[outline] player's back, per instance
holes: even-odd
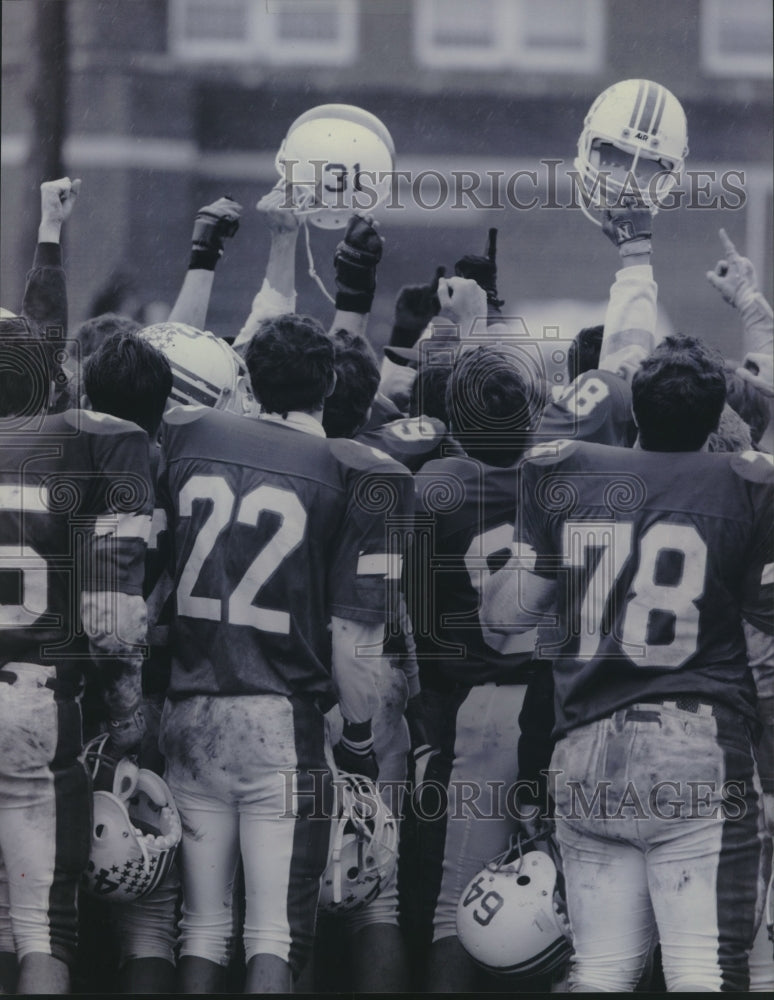
[[[550,440],[567,439],[619,446],[631,446],[636,438],[636,429],[631,412],[631,389],[624,378],[607,370],[590,370],[581,374],[566,388],[555,387],[542,413],[537,427],[532,434],[532,443],[536,445]]]
[[[506,561],[513,537],[516,509],[516,466],[498,468],[463,455],[430,462],[415,476],[417,500],[417,540],[429,579],[421,581],[413,606],[418,655],[424,684],[479,684],[493,681],[525,684],[530,675],[534,636],[495,636],[479,618],[483,579]],[[422,531],[427,535],[427,542],[419,542]]]
[[[329,616],[384,619],[385,568],[361,561],[365,547],[362,520],[374,519],[367,509],[370,490],[397,469],[387,458],[349,441],[335,441],[269,420],[250,419],[187,406],[165,416],[160,497],[166,496],[173,536],[176,595],[171,698],[195,694],[297,694],[315,698],[324,709],[331,705]],[[373,547],[384,550],[384,518],[379,519],[380,538],[371,537]],[[409,473],[397,466],[399,477]]]
[[[772,502],[774,498],[774,471],[768,457],[754,451],[742,454],[665,453],[564,442],[553,457],[535,448],[523,466],[520,484],[521,510],[528,512],[520,532],[541,554],[553,553],[553,558],[538,558],[537,571],[559,576],[559,625],[542,636],[541,653],[554,661],[557,688],[564,711],[556,718],[558,731],[598,718],[635,701],[690,696],[724,703],[753,718],[754,695],[741,618],[771,633],[774,602],[772,572]]]
[[[463,454],[462,449],[449,432],[445,424],[440,419],[420,415],[413,417],[402,417],[377,426],[370,426],[356,435],[356,440],[366,445],[380,449],[405,466],[412,472],[416,472],[432,460],[453,454]]]
[[[82,589],[120,592],[131,580],[140,579],[152,501],[149,477],[147,435],[137,425],[109,416],[78,409],[25,421],[21,428],[18,419],[0,420],[0,539],[3,552],[0,567],[0,620],[3,630],[1,662],[30,662],[57,665],[59,678],[69,677],[77,684],[89,650],[80,619]]]

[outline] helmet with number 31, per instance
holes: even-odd
[[[284,187],[299,217],[320,228],[337,229],[346,226],[354,210],[369,212],[388,196],[395,159],[394,143],[387,128],[376,116],[356,106],[341,104],[326,104],[309,109],[291,124],[276,157],[276,167],[281,177],[278,186]]]
[[[648,80],[631,79],[612,84],[595,99],[586,117],[578,143],[578,153],[574,163],[591,204],[587,207],[582,197],[580,206],[591,219],[601,225],[601,220],[592,215],[589,208],[600,211],[619,202],[620,197],[628,194],[639,195],[654,214],[677,182],[688,152],[686,116],[678,99],[662,85]]]
[[[557,867],[549,854],[518,841],[502,854],[493,859],[470,881],[461,894],[457,910],[457,935],[462,946],[476,963],[493,974],[531,976],[552,971],[566,961],[571,951],[569,926],[563,912],[563,903],[557,887]]]

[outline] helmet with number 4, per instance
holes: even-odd
[[[242,415],[251,412],[254,403],[244,362],[227,342],[207,331],[202,331],[183,323],[167,321],[144,327],[139,334],[165,355],[171,364],[173,376],[173,387],[168,400],[168,407],[176,404],[209,406]]]
[[[639,193],[653,214],[677,182],[688,152],[686,116],[680,103],[668,89],[649,80],[632,79],[619,82],[609,87],[597,97],[586,116],[578,144],[578,153],[574,162],[593,209],[600,210],[617,203],[622,195]],[[589,212],[582,197],[580,205],[593,221],[602,223]]]
[[[167,784],[152,771],[140,768],[126,757],[116,761],[105,753],[106,735],[92,740],[84,749],[83,760],[94,784],[92,837],[89,861],[81,883],[84,890],[97,897],[118,902],[131,902],[152,892],[162,882],[172,864],[183,833],[180,818]]]
[[[331,831],[328,863],[321,879],[319,906],[323,911],[333,914],[347,913],[360,909],[375,899],[392,876],[396,868],[398,836],[397,822],[372,781],[364,776],[340,772],[336,784],[337,808]]]
[[[469,883],[463,891],[457,906],[457,933],[461,944],[475,962],[488,971],[496,974],[530,976],[549,972],[565,962],[571,951],[569,926],[563,912],[563,902],[557,888],[557,867],[549,853],[523,847],[519,839],[507,851],[490,861]]]
[[[358,107],[344,104],[326,104],[311,109],[298,117],[291,125],[276,157],[276,166],[281,178],[278,186],[284,187],[299,216],[320,228],[335,229],[346,226],[354,210],[369,211],[386,198],[389,192],[395,159],[395,148],[389,131],[376,116]]]

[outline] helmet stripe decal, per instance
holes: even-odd
[[[214,406],[217,402],[220,395],[219,391],[213,392],[202,386],[201,381],[197,384],[180,375],[177,370],[173,367],[173,390],[169,397],[175,398],[184,403],[190,403],[194,400],[205,406]]]
[[[659,128],[666,102],[666,91],[663,87],[659,87],[660,93],[659,100],[653,121],[649,132],[654,135],[658,133]]]
[[[635,123],[640,106],[642,98],[644,85],[644,81],[640,81],[637,95],[629,122],[629,127],[634,128]]]
[[[660,88],[655,84],[649,82],[648,87],[647,95],[639,123],[637,127],[639,131],[647,132],[650,126]]]

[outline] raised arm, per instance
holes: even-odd
[[[258,201],[256,208],[264,219],[269,230],[271,240],[267,267],[261,286],[252,303],[251,311],[233,344],[234,349],[243,354],[249,341],[263,320],[286,313],[295,312],[296,306],[295,271],[296,248],[299,231],[299,221],[293,209],[287,207],[284,191],[275,187]]]
[[[598,368],[613,372],[630,381],[642,360],[650,354],[656,346],[657,290],[650,262],[652,250],[652,219],[649,209],[633,199],[626,199],[623,207],[605,210],[602,230],[618,250],[621,265],[610,291]]]
[[[214,279],[215,268],[224,251],[224,239],[233,237],[238,229],[242,206],[226,195],[209,205],[200,208],[195,217],[189,266],[169,318],[169,322],[180,322],[201,330],[206,329],[206,320]]]

